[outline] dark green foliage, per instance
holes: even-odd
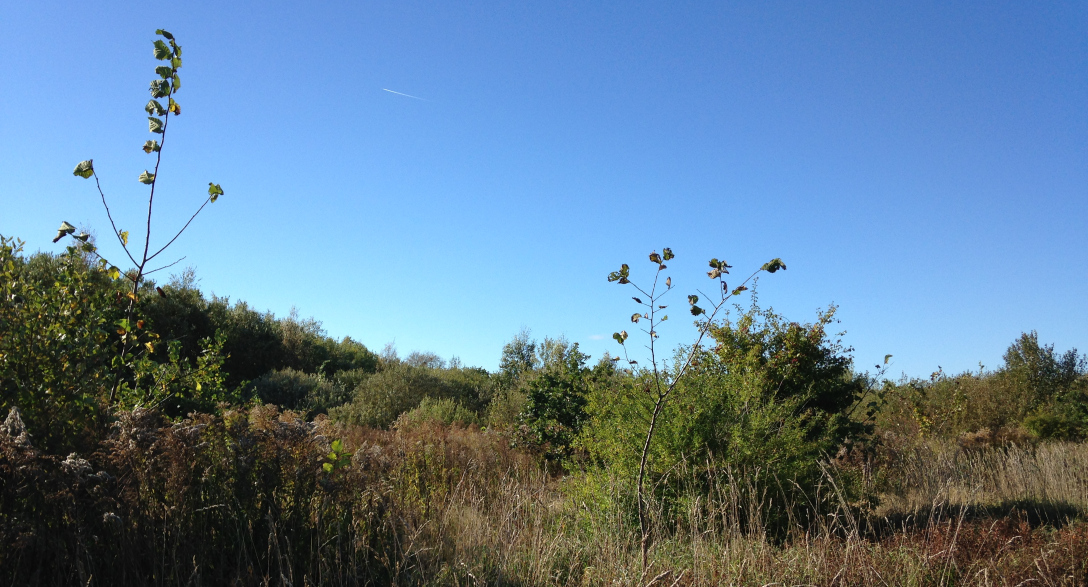
[[[1054,351],[1054,345],[1039,345],[1037,332],[1023,333],[1004,355],[1005,365],[1000,375],[1009,387],[1024,390],[1029,410],[1024,420],[1024,425],[1037,436],[1044,439],[1079,440],[1088,436],[1088,356],[1080,356],[1074,348],[1059,356]]]
[[[0,247],[0,293],[8,303],[0,304],[0,409],[19,408],[30,433],[42,448],[59,451],[79,448],[100,431],[112,396],[116,405],[127,407],[138,405],[161,407],[166,414],[179,416],[194,410],[213,411],[220,402],[236,402],[239,398],[230,393],[222,377],[222,336],[197,339],[189,357],[182,356],[182,343],[163,339],[151,331],[143,317],[144,303],[135,304],[132,321],[128,320],[126,284],[100,266],[92,266],[74,246],[61,255],[38,254],[26,259],[12,241],[5,239]],[[132,353],[123,361],[121,338],[128,333],[156,352]],[[138,297],[145,302],[157,296]]]
[[[351,397],[350,392],[337,382],[329,380],[322,375],[314,375],[288,368],[267,373],[249,384],[246,395],[257,399],[264,403],[276,404],[282,408],[303,412],[310,418],[319,413],[326,413],[331,408],[347,402]]]
[[[271,314],[254,311],[244,301],[231,304],[228,298],[213,297],[207,300],[192,284],[192,277],[189,273],[187,277],[162,288],[166,296],[149,296],[145,312],[151,329],[160,334],[164,340],[178,340],[182,345],[181,356],[193,359],[199,351],[199,341],[221,332],[223,336],[224,370],[227,374],[227,387],[236,387],[247,381],[256,379],[273,370],[290,369],[312,374],[331,376],[340,371],[357,369],[373,373],[377,368],[379,358],[362,344],[346,337],[339,342],[326,336],[319,323],[313,320],[300,320],[295,314],[280,320]]]
[[[588,356],[580,352],[578,344],[568,346],[565,342],[546,339],[540,361],[544,366],[539,372],[527,378],[525,404],[518,418],[520,424],[515,434],[516,444],[538,451],[553,460],[570,457],[575,438],[580,433],[586,418],[585,410],[592,372],[586,366]]]
[[[867,388],[866,379],[853,373],[848,350],[829,338],[825,328],[833,322],[834,308],[822,313],[815,324],[790,323],[772,312],[753,309],[733,323],[728,321],[710,331],[718,346],[700,358],[695,371],[681,393],[680,405],[688,415],[688,428],[678,437],[673,435],[673,452],[682,451],[688,455],[713,457],[717,462],[749,470],[761,470],[769,479],[775,476],[812,488],[819,477],[818,461],[835,455],[848,439],[859,437],[865,430],[847,416]]]

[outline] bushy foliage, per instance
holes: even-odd
[[[217,297],[205,298],[200,290],[185,281],[177,281],[162,288],[166,296],[150,296],[145,312],[150,327],[165,339],[180,341],[182,357],[195,357],[199,352],[199,340],[223,333],[224,371],[228,374],[226,384],[232,388],[274,370],[291,369],[307,373],[331,376],[340,371],[359,369],[373,373],[378,367],[378,357],[362,344],[348,337],[338,341],[327,336],[319,323],[312,319],[300,319],[296,312],[285,318],[276,318],[272,313],[254,311],[244,301],[231,304],[228,298]]]
[[[426,423],[435,423],[447,425],[457,424],[463,426],[480,424],[480,419],[476,413],[466,408],[459,402],[451,398],[438,398],[424,397],[418,406],[400,415],[395,422],[395,427],[401,429],[420,425]]]
[[[699,351],[688,377],[679,383],[674,400],[663,407],[658,431],[649,448],[648,474],[660,491],[670,493],[668,477],[683,462],[706,463],[718,469],[737,471],[754,487],[770,488],[787,493],[810,492],[821,480],[820,462],[834,456],[846,442],[865,431],[848,416],[867,387],[866,379],[853,373],[847,350],[829,336],[826,329],[833,322],[834,308],[821,314],[813,325],[788,322],[772,311],[753,308],[734,321],[724,320],[709,329],[716,346]],[[633,372],[614,387],[593,392],[588,407],[590,422],[581,441],[595,463],[624,478],[633,478],[639,467],[638,454],[630,449],[645,438],[645,425],[654,406],[652,375],[644,370]]]
[[[1088,360],[1074,349],[1061,354],[1055,353],[1053,345],[1040,345],[1036,332],[1022,334],[1007,350],[1001,368],[949,376],[939,369],[928,379],[908,379],[893,383],[887,381],[878,395],[882,405],[875,419],[881,437],[904,439],[927,436],[966,439],[986,438],[994,442],[1021,442],[1028,438],[1077,440],[1088,436]]]
[[[329,411],[330,416],[342,422],[379,428],[388,428],[403,414],[416,407],[426,398],[452,400],[474,413],[482,411],[491,395],[492,384],[490,374],[484,369],[459,367],[451,368],[436,368],[422,364],[413,365],[405,361],[392,360],[384,361],[379,371],[358,382],[352,391],[351,401]]]
[[[0,409],[19,407],[28,428],[41,447],[59,451],[78,448],[98,433],[112,397],[118,406],[160,405],[166,413],[180,415],[192,410],[212,411],[219,402],[236,400],[222,380],[222,338],[195,340],[196,348],[191,359],[182,358],[180,343],[153,334],[141,317],[144,304],[135,305],[137,321],[126,318],[129,299],[124,295],[127,285],[99,266],[89,264],[80,250],[72,246],[59,256],[41,253],[26,259],[15,242],[4,238],[0,247],[0,293],[5,301],[0,308]],[[123,355],[121,340],[128,328],[145,336],[148,353]]]
[[[551,352],[542,363],[545,367],[527,379],[525,404],[519,416],[519,425],[515,434],[516,443],[542,453],[548,458],[553,460],[570,456],[572,446],[586,419],[586,396],[589,390],[591,372],[586,366],[586,361],[589,357],[580,351],[577,343],[571,346],[545,345]]]
[[[341,405],[350,399],[350,394],[342,385],[321,375],[315,375],[288,368],[269,372],[248,384],[246,395],[265,403],[277,405],[284,409],[299,411],[311,418],[318,414],[325,413],[331,408]]]
[[[0,236],[0,409],[5,413],[12,407],[20,407],[28,430],[42,447],[60,452],[83,445],[99,426],[104,397],[113,384],[112,369],[118,341],[114,325],[124,314],[114,295],[121,291],[105,272],[93,269],[73,247],[59,257],[41,253],[28,258],[21,254],[21,243]]]

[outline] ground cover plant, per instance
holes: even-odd
[[[759,306],[748,280],[729,288],[726,261],[710,260],[711,295],[693,294],[678,304],[697,324],[697,339],[680,345],[662,343],[673,280],[663,274],[673,250],[652,253],[653,283],[640,288],[626,264],[608,279],[635,290],[631,329],[644,329],[646,358],[625,330],[615,334],[619,356],[591,357],[562,337],[537,340],[526,330],[505,344],[495,372],[421,351],[401,357],[391,345],[378,354],[353,339],[330,339],[317,320],[277,316],[201,292],[191,270],[158,284],[151,279],[149,236],[125,273],[103,259],[89,236],[66,224],[57,236],[76,239],[60,254],[26,254],[17,240],[0,236],[0,580],[15,585],[831,585],[1085,585],[1088,575],[1088,359],[1074,349],[1060,353],[1030,331],[1011,342],[1001,367],[896,381],[858,369],[836,335],[834,306],[804,323]],[[176,115],[181,49],[169,32],[153,44],[159,67],[149,110],[151,130],[164,135],[169,114]],[[89,160],[75,169],[80,177],[97,177]],[[776,258],[752,275],[786,269]],[[154,189],[159,166],[141,179]],[[161,157],[162,143],[148,141],[147,151]],[[126,252],[128,235],[111,224]],[[223,194],[214,183],[204,205]]]

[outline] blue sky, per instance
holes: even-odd
[[[645,3],[181,2],[168,10],[122,3],[40,2],[0,5],[0,234],[21,237],[29,250],[59,251],[50,241],[61,219],[96,229],[103,244],[109,228],[91,183],[71,176],[75,163],[92,157],[120,224],[137,234],[147,190],[135,178],[153,162],[138,149],[149,136],[143,108],[154,67],[150,44],[156,27],[171,30],[184,48],[182,115],[169,126],[152,239],[162,243],[201,201],[210,180],[227,192],[171,249],[197,270],[202,289],[284,315],[294,306],[338,337],[349,335],[378,350],[392,340],[400,351],[425,350],[495,369],[502,344],[524,327],[539,337],[565,335],[596,357],[616,346],[609,334],[630,326],[631,294],[604,277],[626,261],[637,279],[652,269],[645,255],[668,245],[679,255],[670,265],[678,311],[662,332],[667,346],[691,340],[683,296],[706,286],[706,259],[726,258],[738,276],[777,256],[790,268],[760,281],[759,300],[796,321],[810,321],[832,302],[861,369],[893,353],[892,376],[995,367],[1014,338],[1031,329],[1062,351],[1088,342],[1088,2]]]

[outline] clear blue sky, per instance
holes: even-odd
[[[203,289],[284,315],[294,306],[338,337],[349,335],[378,350],[393,339],[401,353],[419,349],[495,369],[502,344],[525,326],[538,336],[565,335],[596,357],[615,346],[608,335],[630,325],[630,292],[604,280],[622,261],[633,265],[635,279],[652,269],[645,254],[669,245],[679,256],[671,265],[677,311],[662,334],[668,346],[691,339],[683,295],[705,285],[706,259],[724,256],[739,275],[773,257],[783,257],[790,269],[762,280],[759,299],[794,320],[811,322],[819,308],[835,303],[861,369],[893,353],[892,374],[927,375],[941,365],[947,373],[998,365],[1005,348],[1024,330],[1061,349],[1088,347],[1088,2],[620,3],[182,2],[171,5],[38,1],[0,4],[0,233],[25,239],[28,250],[59,251],[50,241],[61,219],[109,233],[93,184],[70,175],[77,161],[92,158],[122,225],[137,234],[147,190],[135,178],[152,163],[138,148],[149,136],[143,108],[155,64],[150,47],[156,27],[173,31],[184,48],[182,116],[171,123],[160,177],[161,203],[152,233],[160,241],[201,201],[210,180],[227,191],[173,247],[197,271]]]

